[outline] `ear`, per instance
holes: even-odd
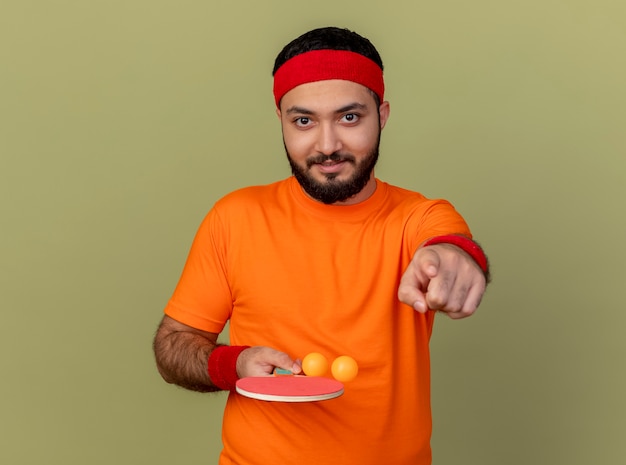
[[[380,120],[380,128],[383,129],[389,117],[390,111],[390,105],[388,101],[384,101],[380,106],[379,108]]]
[[[282,116],[280,108],[276,108],[276,114],[280,122],[281,119],[281,115]]]

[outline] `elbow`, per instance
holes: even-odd
[[[165,382],[172,384],[174,383],[172,374],[170,369],[168,369],[168,366],[163,345],[163,339],[158,332],[154,339],[153,344],[153,352],[154,354],[156,367],[158,372]]]

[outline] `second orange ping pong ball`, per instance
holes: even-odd
[[[356,361],[351,357],[346,355],[342,355],[344,356],[337,357],[333,362],[331,366],[331,373],[335,379],[341,382],[348,382],[353,380],[357,376],[358,372],[358,365]]]
[[[321,354],[316,352],[312,352],[305,356],[302,361],[302,368],[304,372],[307,376],[324,376],[328,370],[328,362],[326,358]]]

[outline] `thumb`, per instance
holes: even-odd
[[[415,310],[422,313],[427,312],[426,298],[422,283],[423,277],[420,276],[419,269],[415,264],[411,263],[407,268],[401,278],[398,289],[398,297],[401,302],[410,306]]]
[[[296,359],[295,362],[287,353],[275,351],[275,357],[272,363],[277,368],[289,371],[295,374],[301,373],[301,366]]]
[[[427,248],[422,248],[417,251],[402,277],[398,289],[398,296],[401,302],[409,305],[417,311],[423,313],[427,311],[426,295],[430,281],[438,274],[440,262],[438,254],[434,251]]]
[[[260,346],[256,346],[244,350],[240,355],[237,361],[237,371],[240,377],[253,376],[266,376],[271,374],[276,367],[293,372],[297,374],[301,372],[301,368],[299,364],[291,359],[288,354],[269,347]]]

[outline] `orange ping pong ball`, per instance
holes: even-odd
[[[353,380],[357,376],[358,372],[358,364],[352,357],[345,355],[336,358],[333,362],[331,366],[331,373],[335,379],[341,382],[348,382]]]
[[[326,358],[321,354],[316,352],[312,352],[305,356],[302,361],[302,368],[304,372],[307,376],[321,376],[325,375],[328,370],[328,362]]]

